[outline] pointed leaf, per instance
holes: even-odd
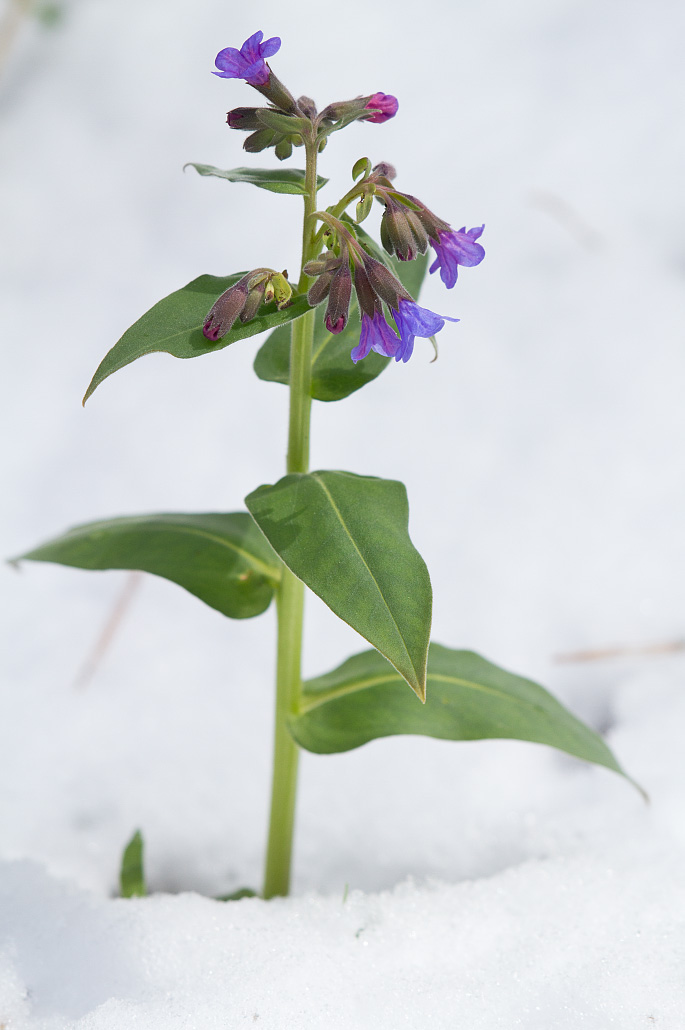
[[[359,342],[361,319],[353,303],[347,327],[339,334],[330,334],[324,323],[326,306],[325,302],[317,307],[313,344],[311,396],[319,401],[334,401],[343,399],[373,380],[385,369],[392,359],[372,352],[364,359],[355,364],[350,357],[351,351]],[[290,371],[290,326],[284,326],[272,332],[255,356],[254,371],[261,380],[288,384]],[[420,256],[412,262],[398,262],[381,252],[385,261],[413,297],[417,299],[427,268],[427,256]],[[361,242],[370,238],[357,227]]]
[[[432,593],[427,568],[408,536],[408,503],[403,483],[341,472],[322,471],[286,476],[273,486],[262,486],[246,498],[247,508],[283,562],[340,617],[372,644],[387,658],[420,697],[424,697],[426,658],[430,632]]]
[[[510,738],[541,743],[626,775],[605,743],[538,684],[504,670],[472,652],[452,649],[433,643],[429,649],[426,704],[421,706],[404,688],[402,679],[377,651],[366,651],[349,659],[331,673],[305,682],[300,714],[291,718],[290,731],[299,745],[315,753],[335,753],[355,748],[373,739],[398,734],[415,734],[453,740]]]
[[[359,342],[360,330],[360,319],[354,303],[348,324],[341,334],[334,335],[328,331],[324,323],[326,307],[325,302],[316,309],[312,362],[311,397],[321,401],[334,401],[342,399],[374,380],[392,360],[372,351],[365,359],[355,364],[350,357],[351,351]],[[255,356],[254,371],[260,379],[289,385],[291,327],[285,326],[272,332]]]
[[[120,870],[120,893],[122,898],[145,897],[147,893],[144,870],[144,843],[140,831],[136,831],[123,852]]]
[[[240,272],[227,277],[201,276],[157,303],[129,328],[103,359],[96,371],[84,397],[83,404],[105,378],[142,356],[155,352],[165,352],[182,359],[195,357],[218,351],[238,341],[289,322],[311,309],[305,296],[295,297],[288,307],[279,311],[274,303],[262,306],[256,316],[247,323],[236,322],[233,328],[220,340],[213,342],[204,337],[202,330],[207,314],[219,296],[247,273]]]
[[[211,165],[188,163],[185,167],[193,167],[200,175],[217,177],[222,178],[234,183],[249,183],[275,193],[305,195],[305,171],[301,169],[278,168],[274,169],[257,169],[244,167],[228,170],[221,170]],[[321,189],[329,180],[321,176],[317,176],[317,190]]]
[[[149,572],[177,583],[215,609],[232,618],[249,618],[262,613],[269,606],[280,575],[280,562],[247,512],[225,514],[159,514],[123,517],[79,526],[14,560],[46,561],[90,570],[131,569]]]

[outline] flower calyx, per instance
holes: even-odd
[[[214,343],[227,334],[237,320],[245,323],[254,318],[262,304],[275,301],[279,311],[289,304],[293,291],[287,280],[287,271],[281,273],[269,268],[257,268],[248,273],[219,297],[208,313],[203,325],[203,335]]]

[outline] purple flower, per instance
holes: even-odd
[[[376,308],[372,319],[366,312],[362,313],[360,343],[351,352],[351,358],[355,363],[364,358],[373,350],[384,356],[393,357],[401,343],[394,331],[387,323],[380,308]]]
[[[446,319],[455,322],[460,320],[446,316],[442,316],[418,305],[413,300],[400,299],[398,309],[392,309],[392,313],[400,335],[400,340],[394,356],[396,361],[407,362],[412,354],[416,336],[428,338],[434,335],[443,328]]]
[[[484,247],[475,242],[482,234],[484,226],[479,226],[466,231],[464,227],[458,231],[438,231],[439,243],[431,237],[430,242],[436,253],[436,259],[430,268],[431,274],[440,267],[440,277],[447,288],[453,288],[457,280],[459,265],[470,267],[478,265],[483,259],[485,255]]]
[[[397,327],[400,338],[387,323],[380,308],[376,309],[372,319],[363,311],[359,345],[351,351],[351,358],[355,363],[364,358],[373,350],[382,355],[407,362],[412,354],[416,336],[429,338],[443,328],[446,319],[455,322],[460,320],[439,315],[420,306],[414,301],[403,298],[399,300],[398,309],[390,308]]]
[[[220,77],[229,78],[240,78],[254,86],[262,86],[267,84],[269,80],[269,70],[264,60],[274,55],[281,48],[281,41],[279,37],[273,37],[262,43],[263,31],[258,31],[244,42],[240,50],[230,47],[224,49],[216,56],[215,66],[221,70],[212,73]]]
[[[372,109],[376,112],[371,116],[364,120],[374,123],[381,123],[395,116],[398,110],[398,101],[396,97],[379,92],[377,92],[370,97],[366,105],[366,109]]]

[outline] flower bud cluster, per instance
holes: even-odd
[[[441,279],[448,288],[453,287],[457,280],[459,266],[471,267],[480,263],[486,254],[482,245],[477,242],[485,226],[475,227],[467,231],[465,227],[456,231],[445,221],[434,214],[416,197],[398,191],[392,184],[396,170],[390,165],[382,161],[359,184],[360,191],[373,188],[375,198],[384,206],[380,229],[381,241],[385,250],[402,261],[409,261],[426,252],[430,244],[436,252],[436,258],[430,268],[431,273],[440,268]]]
[[[268,268],[258,268],[248,273],[221,295],[209,311],[203,326],[203,335],[214,343],[227,334],[238,318],[243,324],[254,318],[262,304],[275,301],[279,310],[287,306],[292,295],[292,289],[287,280],[287,272],[280,273]]]
[[[329,134],[359,119],[379,124],[394,116],[398,109],[397,98],[380,92],[329,105],[319,116],[314,101],[304,95],[296,100],[274,73],[265,59],[280,50],[281,42],[279,36],[263,41],[263,32],[259,31],[245,41],[240,49],[228,47],[218,53],[215,63],[218,70],[214,74],[224,78],[242,78],[270,102],[267,108],[238,108],[228,112],[227,121],[231,128],[248,131],[252,134],[245,140],[244,149],[253,154],[272,147],[278,159],[283,160],[290,156],[294,146],[301,146],[306,139],[313,140],[321,151]]]

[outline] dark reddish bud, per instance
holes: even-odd
[[[334,274],[323,271],[318,277],[309,290],[307,296],[309,304],[314,307],[321,303],[328,296],[331,284]]]
[[[394,166],[387,162],[380,162],[373,167],[373,173],[378,176],[383,177],[391,181],[396,177],[396,170]]]
[[[245,276],[237,283],[222,294],[209,311],[203,327],[203,335],[212,342],[216,342],[228,332],[244,308],[248,295],[248,281],[251,274]]]
[[[411,300],[412,298],[392,272],[382,263],[367,255],[364,260],[364,267],[369,283],[377,295],[383,301],[391,308],[398,310],[400,299]]]
[[[352,286],[352,281],[347,254],[344,254],[340,266],[332,278],[329,291],[329,300],[325,318],[325,324],[328,331],[334,334],[340,333],[347,325]]]
[[[257,117],[257,108],[252,108],[240,107],[227,112],[227,123],[230,128],[248,131],[253,131],[264,127]]]
[[[314,101],[310,98],[306,96],[300,96],[297,101],[297,105],[301,113],[313,120],[317,118],[317,109]]]
[[[379,307],[376,295],[364,266],[361,262],[355,261],[354,268],[354,284],[360,309],[362,313],[366,314],[373,319]]]

